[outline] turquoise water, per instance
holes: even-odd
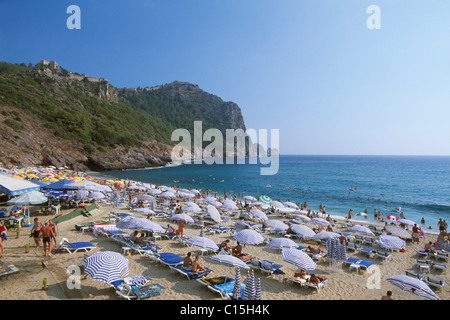
[[[256,164],[209,165],[205,164],[193,164],[153,169],[116,171],[106,172],[106,175],[124,179],[126,178],[151,183],[212,190],[214,192],[240,195],[245,194],[256,196],[264,194],[275,200],[298,202],[307,202],[309,207],[318,211],[320,203],[326,206],[328,214],[346,216],[351,208],[355,214],[367,209],[369,214],[367,220],[373,219],[374,208],[382,212],[384,216],[391,214],[399,216],[394,210],[399,206],[406,218],[418,222],[424,217],[427,226],[431,226],[435,231],[439,218],[450,221],[450,157],[400,156],[309,156],[287,155],[280,156],[278,174],[270,176],[260,175],[260,167],[268,167],[268,165]]]

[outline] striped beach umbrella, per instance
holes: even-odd
[[[261,279],[259,278],[257,278],[256,282],[255,295],[255,299],[253,300],[262,300],[262,296],[261,283]]]
[[[105,252],[98,252],[86,259],[85,264],[85,272],[95,280],[102,281],[106,283],[110,283],[128,275],[129,270],[128,266],[130,262],[119,253],[108,251]]]
[[[247,265],[247,264],[240,259],[236,257],[226,254],[220,254],[209,257],[212,260],[224,264],[228,266],[232,266],[247,269],[251,268]]]
[[[340,234],[334,232],[330,232],[326,231],[325,232],[321,232],[314,235],[311,239],[314,240],[328,240],[328,239],[340,237]]]
[[[412,235],[407,231],[397,226],[393,225],[387,225],[385,228],[386,231],[390,234],[397,237],[404,239],[411,239],[412,237]]]
[[[145,218],[139,218],[131,216],[127,216],[116,223],[116,227],[120,229],[141,230],[156,232],[164,232],[165,230],[162,226]]]
[[[273,207],[281,209],[281,208],[285,208],[284,204],[278,201],[271,201],[269,204]]]
[[[330,224],[330,223],[324,219],[320,218],[312,218],[310,222],[314,224],[325,226],[331,225]]]
[[[245,244],[256,245],[261,243],[264,242],[264,237],[253,229],[245,229],[240,231],[239,231],[234,234],[234,238],[239,242]]]
[[[190,223],[194,223],[194,220],[189,215],[181,213],[182,214],[176,214],[170,218],[172,219],[170,220],[181,220]]]
[[[367,235],[374,236],[374,233],[367,227],[360,225],[354,225],[356,226],[349,227],[348,230],[351,231],[356,232]]]
[[[405,224],[411,226],[413,226],[417,224],[417,223],[411,220],[405,219],[402,219],[398,220],[398,223]]]
[[[272,200],[269,196],[265,195],[261,195],[259,198],[259,201],[265,204],[270,204],[270,203]]]
[[[212,218],[211,219],[214,221],[218,223],[220,223],[222,220],[219,211],[213,205],[209,204],[207,206],[208,215]]]
[[[248,274],[245,285],[244,295],[243,300],[254,300],[255,296],[255,287],[254,274],[252,270],[250,269],[248,272]]]
[[[304,222],[310,222],[311,220],[312,219],[306,216],[307,215],[298,214],[293,216],[295,217],[295,218],[303,221]]]
[[[279,220],[267,220],[265,223],[267,226],[273,228],[273,229],[286,230],[290,227],[289,226],[283,222]]]
[[[267,216],[263,211],[256,209],[251,209],[250,212],[253,216],[260,220],[266,221],[269,220]]]
[[[315,262],[304,252],[297,249],[283,249],[282,252],[282,257],[284,261],[289,263],[301,269],[306,270],[314,270],[317,266]]]
[[[186,239],[185,243],[188,245],[195,246],[201,248],[207,249],[213,251],[217,251],[220,249],[219,248],[216,243],[212,240],[208,238],[202,237],[192,237],[187,239]]]
[[[386,279],[387,281],[396,286],[407,292],[420,296],[426,299],[433,300],[441,300],[430,288],[426,283],[418,279],[414,278],[404,275],[397,275]]]
[[[296,205],[296,204],[289,201],[287,201],[283,203],[285,205],[283,206],[289,207],[295,209],[299,209],[298,205]]]
[[[296,234],[302,238],[311,238],[316,234],[312,229],[307,226],[303,225],[293,225],[291,228]]]
[[[239,300],[241,297],[241,279],[240,268],[236,268],[236,272],[235,279],[234,287],[232,292],[232,296],[234,300]]]
[[[398,237],[396,236],[389,235],[379,236],[379,245],[381,248],[393,250],[398,250],[403,248],[406,246],[406,242]]]
[[[268,247],[276,249],[281,249],[279,250],[286,248],[294,248],[298,247],[298,243],[297,245],[293,240],[286,238],[273,238],[267,245]]]
[[[327,247],[327,258],[330,259],[337,259],[336,241],[333,238],[328,240],[326,245]]]

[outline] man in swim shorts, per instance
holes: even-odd
[[[56,244],[56,238],[52,228],[47,221],[40,231],[40,234],[42,234],[44,247],[44,256],[46,256],[51,257],[52,243],[52,239],[54,240],[55,246]],[[47,245],[48,247],[48,254],[47,251]]]

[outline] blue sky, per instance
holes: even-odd
[[[116,87],[138,87],[153,86],[178,80],[196,83],[204,90],[241,106],[247,129],[280,129],[280,151],[285,154],[450,155],[450,82],[449,78],[450,64],[450,1],[431,1],[298,0],[229,0],[225,1],[207,0],[80,0],[64,1],[0,0],[0,60],[19,63],[38,62],[42,59],[55,60],[68,70],[106,78]],[[67,7],[73,4],[81,8],[81,30],[70,30],[66,27]],[[371,15],[365,12],[369,5],[378,5],[381,13],[381,30],[369,30],[365,22]]]

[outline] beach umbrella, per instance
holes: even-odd
[[[182,209],[182,210],[186,212],[199,212],[203,210],[197,206],[197,207],[192,206],[188,206]]]
[[[283,206],[289,207],[294,209],[298,209],[299,208],[297,204],[296,206],[296,204],[289,201],[287,201],[283,203],[285,205]]]
[[[294,232],[299,236],[303,238],[309,238],[313,237],[316,233],[310,228],[308,226],[302,225],[293,225],[291,228],[293,232]]]
[[[397,275],[386,279],[387,281],[405,291],[420,296],[429,300],[441,300],[430,288],[424,281],[404,275]]]
[[[265,223],[267,226],[273,228],[273,229],[286,230],[290,227],[289,226],[283,222],[279,220],[267,220]]]
[[[283,249],[282,252],[282,257],[283,261],[287,262],[301,269],[306,270],[314,270],[317,266],[315,262],[304,252],[300,250],[291,248],[289,249]]]
[[[269,204],[274,207],[277,208],[285,208],[285,207],[281,202],[277,201],[271,201]]]
[[[259,201],[265,204],[270,204],[270,203],[272,200],[269,196],[265,195],[261,195],[259,198]]]
[[[385,228],[386,232],[394,236],[405,239],[411,239],[412,237],[412,235],[407,231],[397,226],[393,225],[387,225]]]
[[[19,206],[26,205],[33,205],[40,204],[44,203],[48,201],[48,198],[41,192],[37,191],[33,190],[35,191],[30,191],[13,198],[6,203],[9,205],[15,205]]]
[[[206,201],[208,204],[216,207],[222,207],[223,204],[221,202],[214,200],[210,200],[212,201]]]
[[[393,215],[388,215],[387,214],[386,219],[393,221],[398,221],[399,219],[399,218]]]
[[[42,186],[43,189],[62,190],[69,190],[82,189],[77,186],[75,186],[75,182],[72,181],[67,179],[63,179],[58,181],[43,187]]]
[[[216,208],[212,205],[208,204],[207,206],[207,210],[208,214],[214,222],[220,223],[222,220],[220,214]]]
[[[314,224],[325,226],[331,225],[330,224],[330,223],[324,219],[320,218],[312,218],[310,222]]]
[[[389,235],[379,236],[379,245],[381,248],[394,250],[398,250],[404,248],[406,245],[405,241],[396,236]]]
[[[261,279],[259,278],[257,278],[255,292],[256,290],[255,295],[255,299],[253,300],[262,300],[262,296],[261,283]]]
[[[141,194],[143,195],[139,195],[136,197],[137,201],[152,201],[156,199],[153,196],[145,194]]]
[[[129,190],[138,190],[143,191],[148,189],[146,187],[141,185],[138,185],[134,184],[136,185],[132,185],[126,188]]]
[[[95,191],[102,191],[104,188],[105,187],[101,185],[92,181],[86,180],[82,180],[84,181],[78,181],[74,183],[74,185],[76,188],[77,189],[83,189]]]
[[[311,220],[312,219],[304,215],[300,214],[297,215],[294,215],[294,217],[303,221],[304,222],[310,222]]]
[[[119,253],[108,251],[105,252],[99,252],[95,253],[89,257],[85,261],[85,272],[95,280],[102,281],[106,283],[110,283],[128,275],[129,270],[128,266],[130,262]]]
[[[219,254],[210,257],[211,260],[216,261],[225,265],[230,266],[239,267],[245,269],[249,269],[250,267],[244,262],[240,259],[231,255],[225,254]]]
[[[75,193],[75,198],[80,200],[85,198],[89,196],[89,191],[85,189],[84,190],[80,190]]]
[[[212,196],[208,196],[202,200],[206,201],[204,202],[208,202],[214,201],[218,200],[214,197]]]
[[[260,220],[267,221],[268,219],[267,215],[263,212],[261,210],[255,209],[251,209],[250,211],[250,215],[251,214],[255,217]]]
[[[194,223],[194,220],[189,215],[181,213],[182,214],[176,214],[170,218],[172,219],[170,220],[181,220],[190,223]]]
[[[246,202],[255,202],[257,199],[255,197],[251,196],[244,196],[244,200],[246,200]]]
[[[99,200],[105,198],[105,195],[103,193],[99,192],[92,192],[89,194],[89,198],[96,200]]]
[[[164,193],[160,194],[160,197],[165,198],[175,199],[176,197],[175,193],[170,191],[165,191],[167,192],[162,192]]]
[[[116,223],[116,227],[120,229],[142,230],[156,232],[164,232],[165,230],[163,227],[156,223],[144,218],[139,218],[131,216],[127,216]]]
[[[408,226],[413,226],[417,224],[417,223],[411,220],[405,219],[400,219],[396,222],[403,224],[410,225]]]
[[[234,287],[232,292],[232,296],[234,300],[237,300],[241,298],[241,279],[240,268],[236,268],[236,272],[235,279]]]
[[[190,192],[178,192],[177,195],[182,198],[190,198],[195,197],[195,194],[194,194]]]
[[[261,243],[264,242],[264,237],[253,229],[245,229],[240,231],[239,231],[234,234],[234,238],[239,242],[245,244],[256,245]]]
[[[148,192],[150,194],[155,195],[159,195],[163,192],[161,190],[157,189],[156,189],[152,188],[154,189],[149,189]]]
[[[324,231],[326,232],[322,232],[315,234],[312,238],[311,236],[311,240],[327,240],[333,238],[340,237],[340,234],[334,232],[330,232]]]
[[[374,236],[374,233],[367,227],[360,225],[354,225],[356,226],[349,227],[348,230],[351,231],[356,232],[367,235]]]
[[[275,238],[271,240],[270,241],[267,245],[268,247],[276,249],[281,249],[279,250],[286,248],[294,248],[298,247],[298,243],[297,245],[293,240],[286,238]]]
[[[207,249],[213,251],[217,251],[220,249],[219,248],[216,243],[212,240],[201,236],[202,237],[193,237],[186,239],[185,243],[188,245],[195,246],[201,248]]]
[[[136,208],[132,210],[134,211],[132,212],[147,214],[152,214],[152,215],[156,214],[152,209],[148,208]]]
[[[248,272],[248,274],[245,285],[244,294],[243,300],[254,300],[255,294],[255,289],[254,274],[252,270],[250,269]]]
[[[228,203],[223,203],[221,207],[223,209],[234,210],[238,210],[238,208],[236,204],[234,203],[230,203],[226,202]]]

